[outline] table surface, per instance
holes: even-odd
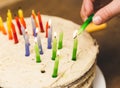
[[[97,62],[99,66],[103,72],[104,75],[106,80],[107,86],[107,88],[120,88],[120,46],[119,48],[120,42],[120,16],[117,16],[109,21],[108,24],[107,28],[105,30],[99,31],[92,33],[91,34],[94,39],[96,39],[99,45],[99,47],[100,51],[98,55]],[[82,21],[80,17],[80,11],[82,0],[35,0],[13,0],[16,2],[14,3],[8,4],[4,6],[0,7],[0,16],[2,16],[5,21],[6,19],[6,13],[8,9],[12,9],[11,10],[13,14],[13,15],[18,13],[17,12],[18,8],[22,8],[24,12],[24,15],[25,17],[30,16],[32,8],[33,9],[37,12],[38,11],[42,12],[40,13],[42,14],[56,16],[62,17],[63,18],[68,19],[78,24],[82,24]],[[12,0],[7,0],[10,1]],[[104,3],[106,2],[101,2]]]

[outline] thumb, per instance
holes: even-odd
[[[120,1],[118,0],[114,0],[106,6],[97,11],[93,18],[93,23],[95,24],[99,24],[103,23],[107,21],[116,15],[120,13]]]

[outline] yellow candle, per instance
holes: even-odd
[[[0,17],[0,29],[5,36],[7,33],[4,26],[2,19],[2,17]]]
[[[10,21],[12,21],[12,14],[10,10],[8,9],[7,15]]]
[[[12,34],[11,23],[10,18],[7,17],[7,24],[8,32],[8,36],[9,40],[12,40],[13,38]]]
[[[19,18],[23,18],[23,12],[21,8],[20,10],[19,8],[18,13]]]

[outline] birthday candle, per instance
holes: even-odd
[[[23,17],[21,18],[20,19],[21,23],[26,29],[26,23]]]
[[[40,52],[40,54],[43,54],[42,44],[41,43],[41,39],[38,32],[38,27],[36,30],[37,36],[37,40]]]
[[[57,43],[56,32],[54,32],[54,36],[52,48],[52,60],[55,60],[57,51]]]
[[[37,63],[41,62],[40,53],[39,55],[39,50],[37,42],[37,38],[35,36],[35,43],[34,47],[36,56],[36,61]]]
[[[42,33],[43,32],[44,32],[43,24],[42,21],[41,16],[39,11],[38,13],[38,17],[39,25]]]
[[[46,27],[46,38],[48,38],[48,31],[49,25],[48,27],[48,22],[47,20]]]
[[[36,29],[35,20],[34,22],[33,16],[31,16],[31,20],[33,32],[33,36],[36,37],[37,36]]]
[[[24,38],[25,40],[25,29],[23,25],[21,23],[21,30]]]
[[[26,28],[25,30],[25,56],[29,56],[30,54],[30,50],[29,46],[30,46],[28,33]]]
[[[77,29],[73,34],[73,36],[74,40],[73,49],[72,56],[72,60],[75,61],[76,60],[76,56],[77,52],[78,41],[77,37],[75,37],[74,36],[76,36],[77,33]]]
[[[8,36],[9,40],[12,40],[13,38],[11,27],[11,23],[10,18],[7,17],[7,24],[8,32]]]
[[[59,58],[59,52],[57,52],[57,55],[54,63],[54,67],[52,77],[55,78],[58,76],[58,72],[59,60],[60,56]]]
[[[7,15],[11,23],[12,19],[12,14],[10,10],[8,9]]]
[[[21,26],[19,20],[20,19],[16,16],[15,18],[16,22],[17,25],[19,30],[19,34],[22,35]]]
[[[19,9],[18,12],[19,18],[22,18],[23,17],[23,13],[22,9]]]
[[[5,36],[7,33],[4,26],[1,16],[0,19],[0,29]]]
[[[38,24],[36,19],[36,15],[34,10],[32,10],[32,15],[35,22],[36,27],[38,27]]]
[[[30,56],[30,51],[29,46],[31,46],[27,43],[25,43],[25,56]]]
[[[12,23],[11,22],[11,26],[13,34],[14,42],[15,44],[19,42],[18,39],[17,35],[14,24]]]
[[[51,49],[52,47],[51,43],[52,41],[52,29],[51,24],[51,20],[49,20],[48,25],[49,23],[48,34],[48,49]]]
[[[58,49],[62,49],[63,45],[63,31],[61,31],[59,35],[59,40],[58,45]]]
[[[18,12],[19,17],[22,25],[26,28],[26,22],[25,22],[22,9],[19,9]]]

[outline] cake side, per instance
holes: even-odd
[[[96,54],[98,53],[98,45],[94,45],[95,42],[88,33],[84,32],[83,34],[79,36],[79,43],[77,57],[77,61],[71,61],[72,54],[73,40],[72,35],[74,31],[74,30],[79,28],[79,25],[76,24],[70,21],[56,17],[42,15],[43,23],[44,26],[48,19],[52,19],[52,23],[53,31],[56,31],[58,36],[61,29],[64,33],[63,45],[63,49],[61,51],[60,49],[61,55],[58,77],[56,78],[52,78],[52,75],[51,77],[53,71],[54,61],[51,60],[51,54],[52,56],[51,50],[48,50],[47,47],[47,40],[45,37],[45,33],[40,33],[42,45],[43,45],[44,55],[41,55],[41,58],[42,62],[40,63],[36,63],[35,59],[34,44],[34,38],[32,34],[31,18],[24,19],[26,20],[28,32],[30,36],[30,53],[31,53],[30,57],[25,57],[24,52],[24,41],[23,36],[18,36],[20,42],[18,44],[14,45],[13,42],[9,41],[8,42],[7,36],[1,35],[0,36],[0,51],[2,51],[0,54],[0,85],[5,88],[22,88],[23,86],[26,88],[34,88],[34,87],[38,88],[54,87],[64,85],[68,85],[80,78],[87,72],[88,72],[95,62],[96,58]],[[45,70],[45,73],[41,73],[41,70]]]

